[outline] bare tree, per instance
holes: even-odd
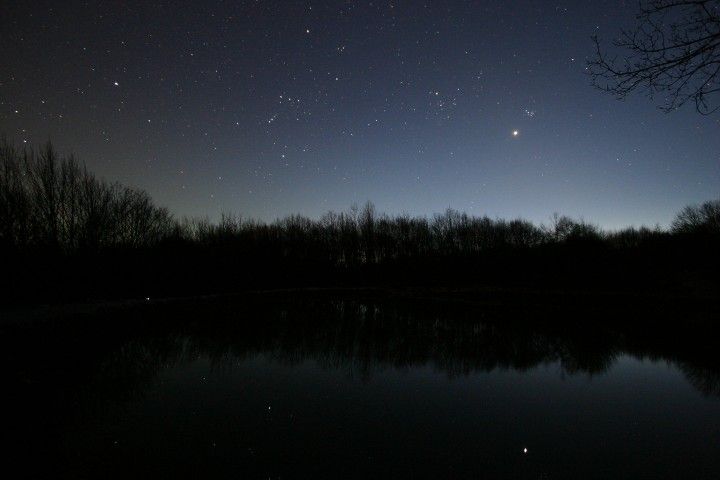
[[[662,98],[664,111],[672,111],[690,102],[700,114],[709,114],[718,111],[720,94],[720,0],[640,0],[640,13],[636,15],[637,23],[632,30],[623,30],[613,44],[622,53],[619,57],[604,51],[597,37],[593,37],[596,47],[596,54],[588,63],[588,71],[592,78],[593,85],[622,99],[634,91],[644,91],[651,99]]]
[[[147,192],[106,182],[97,178],[71,156],[59,156],[49,143],[38,152],[17,150],[5,140],[0,140],[0,245],[17,247],[44,246],[71,252],[116,246],[145,247],[156,245],[175,231],[177,224],[167,209],[156,207]]]
[[[691,233],[720,234],[720,200],[707,201],[701,205],[693,205],[685,207],[676,217],[671,225],[672,231],[676,233]]]

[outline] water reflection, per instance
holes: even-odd
[[[159,369],[205,357],[216,368],[227,368],[238,361],[259,354],[288,365],[312,360],[326,368],[341,369],[353,376],[367,378],[379,369],[430,366],[452,377],[502,369],[525,371],[543,364],[558,363],[563,374],[594,376],[608,371],[619,356],[627,355],[642,360],[670,362],[684,372],[689,382],[704,395],[720,395],[720,360],[716,356],[713,325],[657,322],[651,330],[635,318],[608,324],[583,314],[549,320],[543,312],[514,311],[508,308],[495,309],[437,304],[416,304],[333,299],[320,301],[278,302],[245,305],[237,309],[230,305],[194,308],[166,312],[154,310],[139,312],[144,321],[156,322],[155,326],[110,352],[102,363],[105,376],[116,378],[119,372],[135,371],[139,377],[150,376]]]
[[[307,477],[312,467],[288,446],[315,444],[325,449],[322,465],[358,462],[356,476],[386,476],[371,468],[395,468],[400,460],[419,477],[428,458],[435,456],[455,465],[454,476],[481,474],[535,478],[571,463],[597,461],[617,450],[641,447],[624,430],[608,426],[614,417],[649,415],[641,430],[664,448],[677,442],[676,424],[668,424],[667,410],[653,412],[643,399],[667,400],[681,388],[674,380],[677,372],[712,404],[701,404],[681,392],[673,400],[679,407],[685,427],[683,445],[672,445],[676,452],[697,457],[695,476],[718,464],[717,447],[707,444],[704,415],[720,407],[720,366],[715,349],[716,330],[712,323],[696,321],[688,311],[680,323],[673,312],[604,311],[594,308],[481,305],[354,298],[272,297],[146,306],[112,310],[37,327],[4,327],[2,373],[8,381],[10,424],[19,452],[54,460],[69,476],[90,477],[105,469],[129,473],[118,466],[118,446],[147,436],[151,450],[131,452],[148,464],[164,461],[182,466],[196,439],[211,445],[242,444],[243,454],[225,452],[214,473],[222,476],[234,468],[251,476]],[[352,445],[341,451],[326,439],[328,431],[366,452],[373,460],[355,458]],[[301,471],[279,469],[271,447],[274,443]],[[573,459],[553,457],[553,444],[561,445],[572,438]],[[387,458],[372,445],[384,442],[376,433],[391,427],[383,434],[395,442],[385,448],[398,458]],[[582,441],[601,449],[596,454],[573,450]],[[224,431],[224,419],[238,421],[238,431]],[[417,438],[413,432],[426,429],[433,435]],[[489,456],[482,461],[470,460],[481,451]],[[624,402],[623,415],[609,408]],[[643,391],[647,378],[653,378],[652,390]],[[595,379],[590,387],[572,379]],[[217,453],[197,453],[209,462]],[[393,450],[400,438],[405,444],[400,451]],[[587,422],[582,435],[573,429]],[[26,468],[42,467],[31,461]]]

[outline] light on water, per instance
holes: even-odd
[[[209,477],[360,478],[456,477],[465,478],[711,478],[720,468],[720,447],[716,441],[720,425],[719,370],[712,345],[701,342],[714,336],[705,331],[687,348],[675,338],[675,350],[665,351],[664,333],[656,342],[643,330],[643,343],[631,331],[619,336],[586,322],[582,327],[543,328],[544,321],[505,308],[500,311],[406,303],[332,299],[258,302],[240,307],[211,303],[192,305],[152,304],[100,316],[104,323],[90,322],[83,332],[56,333],[40,354],[17,339],[8,343],[3,353],[21,361],[33,382],[17,382],[16,418],[18,435],[57,425],[45,445],[23,440],[67,471],[132,478],[152,470],[171,477],[200,469]],[[647,450],[654,452],[652,463],[645,458]],[[602,452],[602,468],[598,468],[598,452]],[[53,382],[41,376],[51,371]]]

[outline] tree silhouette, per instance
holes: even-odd
[[[303,286],[436,285],[556,285],[569,288],[607,284],[619,288],[653,288],[661,280],[671,285],[693,272],[713,286],[718,272],[717,236],[720,231],[720,199],[688,207],[678,214],[670,230],[627,229],[610,233],[584,221],[556,215],[550,225],[535,225],[527,220],[477,217],[451,209],[431,217],[379,213],[371,202],[344,212],[328,212],[318,220],[294,214],[269,223],[225,213],[217,223],[206,219],[176,219],[167,209],[156,206],[147,192],[99,179],[72,156],[57,154],[50,143],[37,150],[19,150],[0,138],[0,266],[0,302],[48,294],[56,297],[146,295],[150,292],[171,295]]]
[[[158,243],[173,233],[176,223],[167,209],[155,206],[147,192],[98,179],[72,156],[59,156],[49,142],[37,152],[30,150],[20,152],[6,141],[0,141],[0,246],[4,248],[19,248],[42,247],[69,252],[88,251],[112,246],[147,247]]]
[[[691,205],[684,208],[676,217],[671,225],[673,232],[677,233],[692,234],[705,234],[716,235],[720,234],[720,201],[716,200],[706,202],[701,205]]]
[[[621,99],[635,91],[645,91],[651,99],[662,97],[664,111],[672,111],[689,102],[694,104],[697,111],[702,114],[709,114],[718,110],[720,93],[720,0],[641,0],[636,26],[630,30],[623,30],[613,45],[624,53],[618,57],[603,51],[598,37],[593,37],[596,47],[596,54],[588,63],[588,70],[594,86]]]

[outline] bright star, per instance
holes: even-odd
[[[519,135],[519,131],[517,130],[513,130],[512,135],[514,136],[512,137],[517,137]]]

